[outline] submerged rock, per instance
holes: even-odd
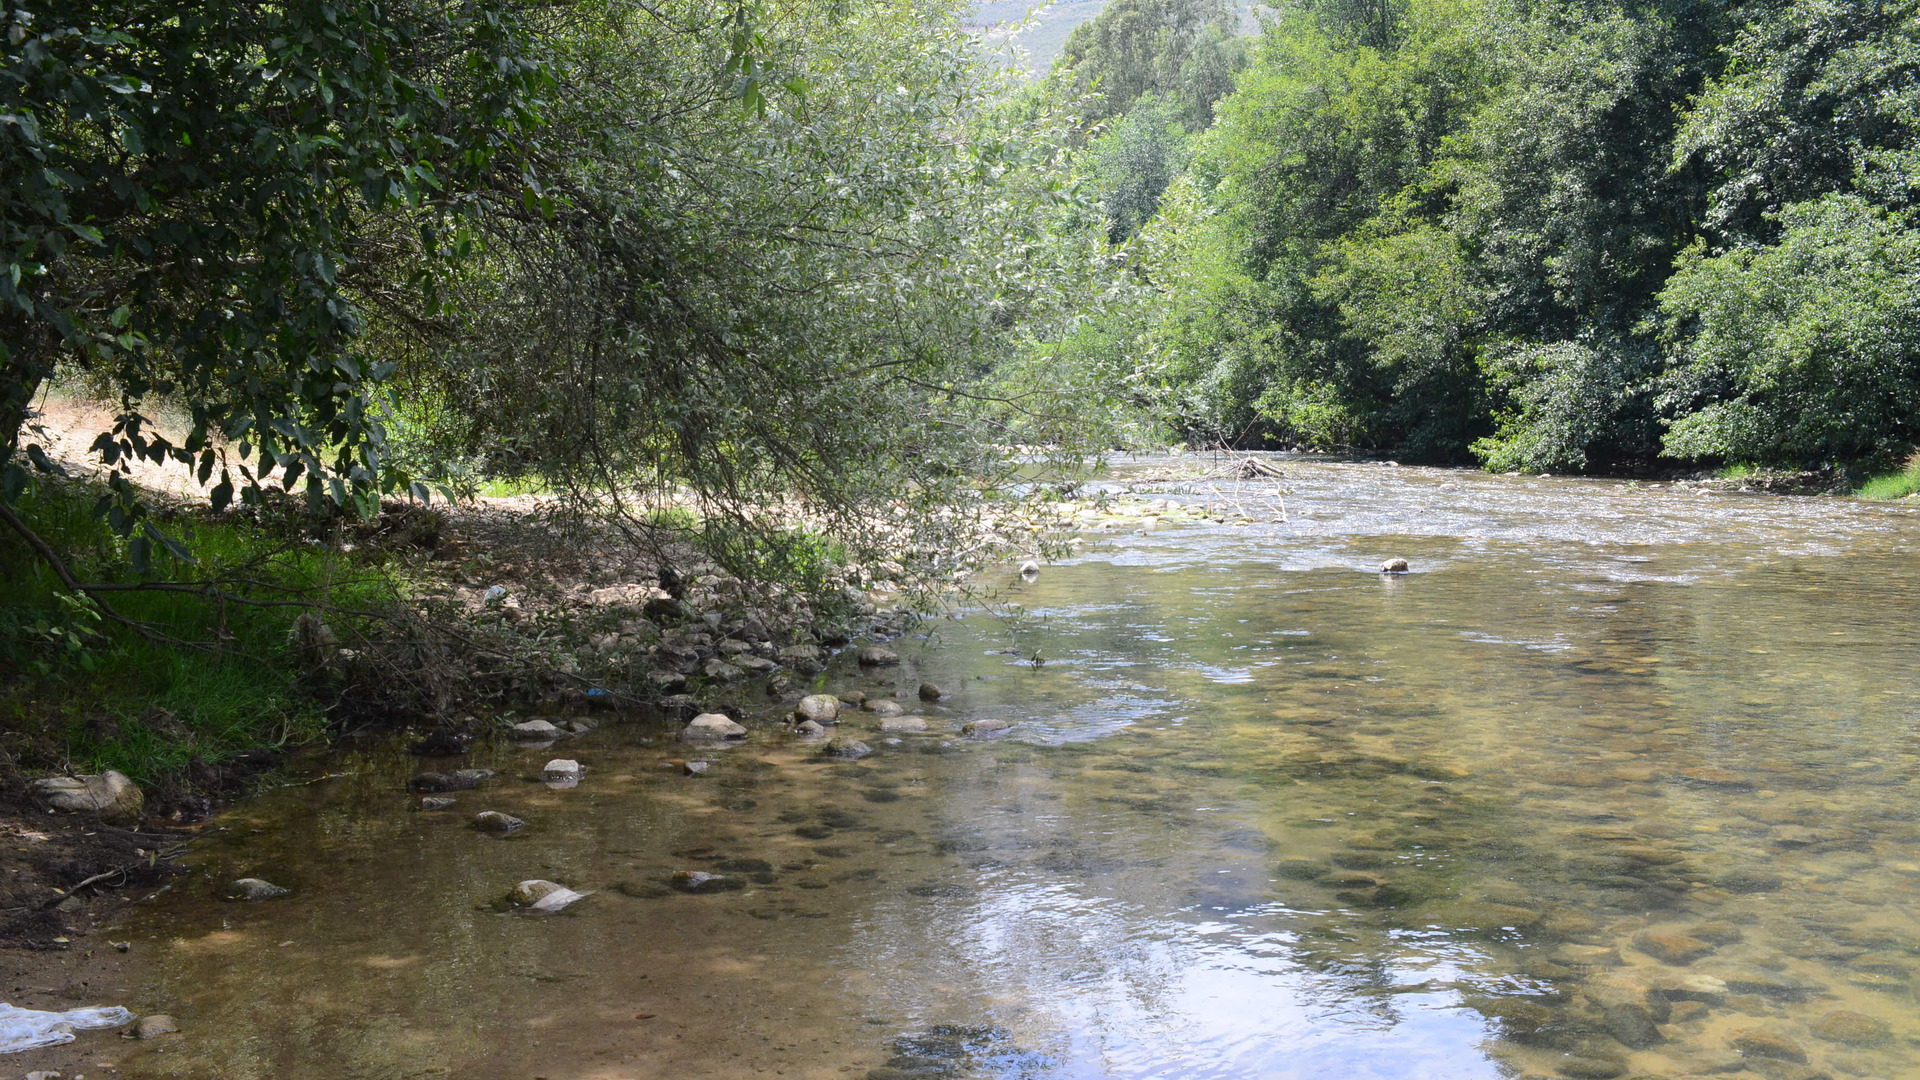
[[[263,901],[283,897],[290,894],[291,890],[257,878],[242,878],[231,883],[226,890],[225,897],[230,900],[249,902]]]
[[[884,718],[902,715],[906,711],[897,701],[882,699],[866,703],[866,708],[877,716]]]
[[[1886,1021],[1849,1010],[1834,1010],[1812,1023],[1809,1028],[1815,1036],[1824,1040],[1858,1046],[1877,1046],[1891,1039],[1892,1027]]]
[[[508,902],[533,912],[544,913],[556,912],[584,898],[585,894],[570,889],[553,882],[540,879],[530,879],[517,884],[508,895]]]
[[[842,736],[833,738],[822,747],[821,753],[824,757],[854,760],[868,756],[872,753],[871,748],[862,742]]]
[[[805,720],[796,725],[794,729],[795,733],[805,738],[819,738],[827,735],[827,729],[815,721]]]
[[[881,646],[869,646],[859,650],[856,655],[856,659],[859,664],[866,667],[891,666],[900,664],[900,657],[894,650]]]
[[[841,700],[829,694],[813,694],[802,698],[795,708],[795,715],[802,721],[809,721],[822,725],[831,725],[837,723]]]
[[[157,1038],[163,1035],[177,1033],[181,1030],[176,1020],[169,1015],[156,1013],[141,1017],[133,1029],[134,1036],[139,1039],[146,1040]]]
[[[1010,729],[1012,724],[1006,721],[997,719],[982,719],[966,723],[962,728],[962,733],[968,736],[977,737],[982,737],[999,733]]]
[[[1744,1056],[1752,1058],[1761,1058],[1805,1064],[1807,1060],[1806,1052],[1798,1043],[1775,1030],[1765,1027],[1752,1027],[1735,1032],[1729,1040],[1729,1046]]]
[[[945,695],[944,691],[934,683],[928,682],[923,682],[918,689],[918,697],[924,702],[936,702],[942,699]]]
[[[544,781],[550,785],[571,787],[578,784],[583,773],[583,768],[577,761],[569,759],[554,759],[545,764],[543,771]]]
[[[669,876],[669,885],[680,892],[692,894],[709,894],[743,889],[746,883],[740,878],[700,871],[681,870]]]
[[[1686,965],[1714,951],[1714,945],[1687,935],[1670,933],[1641,932],[1633,937],[1633,944],[1639,950],[1665,963],[1675,965]]]
[[[880,731],[890,733],[919,733],[926,732],[929,728],[929,723],[926,718],[917,716],[897,716],[884,719],[880,725]]]
[[[44,778],[33,782],[32,793],[44,805],[55,810],[79,813],[92,813],[111,821],[136,821],[144,806],[144,796],[138,786],[122,773],[110,770],[103,773]]]
[[[485,779],[491,778],[493,774],[490,770],[476,769],[464,769],[449,773],[427,771],[416,774],[408,782],[409,790],[420,793],[437,793],[472,789]]]
[[[430,812],[447,810],[456,805],[457,800],[450,797],[428,796],[420,799],[417,810]]]
[[[471,825],[478,831],[503,835],[513,833],[524,827],[526,823],[521,819],[501,812],[488,810],[481,812],[474,817]]]
[[[694,717],[681,732],[682,740],[697,742],[711,742],[743,739],[748,736],[748,729],[723,714],[717,713],[706,713]]]

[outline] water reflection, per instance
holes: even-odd
[[[576,1077],[1303,1077],[1920,1076],[1912,984],[1920,937],[1911,899],[1920,880],[1920,696],[1909,677],[1917,635],[1903,575],[1916,515],[1838,500],[1729,498],[1603,482],[1499,478],[1433,470],[1296,464],[1288,520],[1126,535],[1018,588],[1047,664],[1007,654],[1007,628],[984,616],[947,624],[882,683],[847,670],[833,683],[910,698],[923,677],[952,689],[927,735],[884,736],[870,714],[846,721],[878,754],[846,765],[764,732],[696,781],[659,765],[681,751],[640,727],[607,728],[565,747],[590,770],[578,789],[552,792],[538,782],[547,753],[496,747],[471,761],[503,774],[450,815],[407,814],[399,791],[411,763],[386,750],[349,763],[355,777],[281,794],[235,815],[206,857],[212,881],[254,872],[299,889],[288,901],[234,908],[183,893],[136,927],[160,958],[151,1002],[183,1018],[194,1037],[171,1053],[130,1055],[122,1075]],[[511,919],[486,905],[530,876],[596,892],[558,918]],[[741,889],[684,896],[663,883],[684,869],[738,876]],[[483,808],[528,820],[505,841],[473,835],[461,816]],[[961,739],[961,724],[988,716],[1017,722],[1000,741]],[[1386,579],[1367,569],[1397,554],[1416,572]]]

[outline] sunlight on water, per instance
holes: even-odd
[[[473,756],[502,775],[447,815],[409,813],[402,785],[415,763],[388,747],[350,758],[351,778],[281,792],[230,815],[203,857],[209,877],[165,898],[132,928],[157,959],[149,1007],[176,1013],[195,1037],[167,1054],[131,1053],[125,1076],[586,1077],[1366,1078],[1424,1080],[1542,1077],[1919,1078],[1920,709],[1910,565],[1920,514],[1844,500],[1751,498],[1610,483],[1303,461],[1289,464],[1289,519],[1119,535],[1011,590],[1032,620],[1017,630],[984,614],[927,623],[932,638],[898,643],[910,665],[879,679],[842,669],[826,685],[912,699],[923,677],[949,688],[929,734],[887,741],[868,712],[842,721],[878,752],[860,764],[832,763],[768,727],[696,780],[659,765],[688,752],[663,728],[611,725],[566,747],[590,769],[579,788],[554,793],[535,781],[545,753],[500,746]],[[488,904],[532,876],[593,892],[562,916],[541,920],[499,915]],[[296,886],[293,898],[247,907],[209,903],[212,885],[244,872]],[[681,896],[663,883],[686,868],[731,875],[741,889]],[[502,841],[463,827],[480,808],[526,817],[529,828]],[[961,738],[961,724],[988,716],[1016,723],[998,742]],[[1390,555],[1413,561],[1405,578],[1371,572]]]

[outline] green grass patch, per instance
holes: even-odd
[[[302,606],[261,606],[241,601],[315,599],[343,607],[374,608],[392,602],[393,586],[381,569],[353,562],[331,545],[233,514],[217,519],[188,511],[169,515],[157,524],[189,550],[193,563],[157,553],[147,574],[136,573],[126,545],[93,511],[99,491],[79,484],[44,484],[24,495],[15,510],[83,582],[126,585],[226,581],[225,598],[159,590],[108,593],[113,609],[150,630],[150,635],[117,623],[66,589],[52,568],[11,531],[0,532],[0,720],[2,749],[18,768],[93,771],[114,767],[147,784],[181,772],[195,757],[213,764],[250,748],[294,745],[324,735],[327,721],[302,678],[302,663],[290,635]],[[160,637],[201,644],[203,649],[168,643]]]
[[[1909,459],[1905,467],[1901,471],[1876,477],[1868,480],[1857,489],[1856,494],[1863,498],[1881,500],[1901,499],[1920,493],[1920,452]]]
[[[1743,480],[1753,476],[1760,471],[1755,465],[1748,463],[1730,463],[1720,467],[1716,473],[1717,478],[1724,480]]]

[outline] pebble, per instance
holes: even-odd
[[[150,1014],[140,1018],[134,1028],[135,1037],[142,1040],[152,1039],[167,1034],[179,1033],[180,1028],[176,1020],[171,1016],[164,1014]]]
[[[521,819],[501,812],[488,810],[481,812],[474,817],[472,825],[476,830],[503,835],[509,834],[524,828],[526,823]]]
[[[291,893],[290,889],[278,886],[261,879],[248,877],[236,880],[227,888],[226,899],[251,902],[269,900],[285,896]]]
[[[969,736],[984,736],[1006,731],[1012,726],[1009,722],[997,719],[983,719],[967,723],[962,728],[962,733]]]
[[[708,741],[745,739],[749,730],[724,714],[716,713],[705,713],[695,716],[683,730],[680,737],[687,741]]]

